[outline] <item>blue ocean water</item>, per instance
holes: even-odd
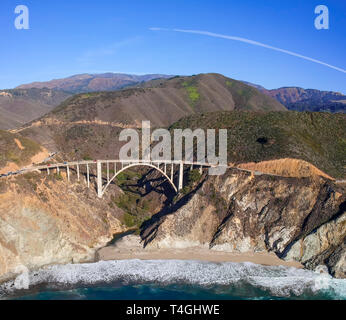
[[[76,264],[51,266],[35,272],[24,273],[15,279],[0,286],[0,299],[76,300],[87,299],[98,300],[163,300],[167,299],[190,300],[230,300],[235,299],[239,300],[294,299],[346,299],[346,280],[335,279],[325,274],[319,274],[311,271],[279,266],[265,266],[248,263],[216,263],[195,261],[165,260],[146,261],[138,260],[126,260],[122,261],[105,261],[89,264]]]

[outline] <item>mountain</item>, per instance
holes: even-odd
[[[200,115],[193,115],[183,119],[174,124],[171,129],[179,128],[204,129],[213,128],[228,129],[228,162],[238,165],[281,159],[299,159],[307,161],[334,178],[346,178],[346,114],[340,114],[301,112],[290,111],[288,112],[218,112]],[[297,164],[287,161],[282,163],[283,169],[290,170],[290,165],[301,167],[301,163]],[[273,166],[278,164],[268,162]],[[251,167],[256,167],[254,163]]]
[[[56,91],[49,89],[35,89],[22,89],[0,90],[0,129],[6,130],[16,128],[45,114],[61,103],[62,101],[72,95],[63,91]]]
[[[136,126],[143,120],[150,120],[153,126],[168,126],[179,119],[190,114],[204,112],[240,110],[251,110],[255,111],[266,110],[281,111],[285,109],[282,105],[273,99],[266,96],[255,89],[235,80],[230,79],[218,74],[202,74],[197,76],[185,77],[176,77],[169,79],[163,79],[146,82],[134,87],[119,91],[88,93],[77,95],[67,100],[48,114],[45,118],[52,118],[56,120],[73,122],[80,121],[98,121],[126,125]]]
[[[331,112],[333,113],[337,112],[341,112],[346,113],[346,96],[340,93],[328,91],[323,91],[312,89],[304,89],[296,87],[287,87],[278,89],[270,90],[268,95],[276,99],[290,110],[303,111],[314,111]]]
[[[112,92],[101,92],[78,94],[66,100],[59,106],[41,118],[27,125],[21,132],[42,144],[52,151],[61,151],[71,158],[93,158],[99,156],[114,158],[117,153],[119,145],[118,136],[121,130],[128,127],[139,128],[142,120],[150,120],[152,127],[167,127],[184,117],[194,114],[218,111],[246,110],[261,111],[274,111],[287,110],[275,100],[261,93],[256,89],[218,74],[202,74],[190,77],[177,77],[150,81],[131,88]]]
[[[268,90],[262,86],[248,82],[242,81],[246,84],[254,87],[263,93],[275,99],[285,106],[288,110],[299,111],[326,112],[337,113],[339,112],[346,113],[346,95],[337,92],[327,91],[322,91],[314,89],[305,89],[298,87],[284,87],[277,89]]]
[[[160,78],[168,78],[172,76],[156,74],[140,75],[134,75],[114,73],[106,73],[102,74],[81,74],[61,79],[57,79],[45,82],[35,82],[21,85],[17,88],[23,89],[36,88],[47,88],[55,90],[61,90],[73,93],[91,92],[100,91],[111,91],[118,90],[131,85]]]

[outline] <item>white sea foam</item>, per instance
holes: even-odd
[[[328,275],[305,270],[280,266],[263,266],[250,263],[215,263],[195,261],[167,260],[144,261],[140,260],[126,260],[122,261],[105,261],[89,264],[75,264],[51,266],[29,274],[30,288],[43,284],[58,286],[90,285],[120,281],[125,284],[145,283],[149,282],[166,284],[175,283],[181,283],[208,286],[220,285],[227,286],[248,284],[252,286],[266,291],[274,296],[282,297],[294,295],[298,296],[307,292],[317,293],[322,290],[333,292],[333,296],[340,299],[346,299],[346,280],[334,279]],[[0,295],[6,295],[22,288],[15,288],[18,281],[14,280],[0,286]]]

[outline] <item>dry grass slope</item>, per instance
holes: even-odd
[[[6,164],[12,163],[17,166],[25,165],[30,163],[31,159],[39,153],[43,151],[39,144],[29,139],[16,134],[0,130],[0,169],[6,166]]]
[[[89,121],[97,120],[121,123],[127,125],[135,125],[143,120],[150,120],[153,126],[168,126],[183,117],[193,114],[203,112],[242,110],[263,111],[285,111],[285,107],[275,100],[261,93],[256,89],[235,80],[230,79],[218,74],[202,74],[197,76],[187,77],[177,77],[169,79],[162,79],[150,81],[129,89],[112,92],[101,92],[80,94],[68,99],[44,118],[53,118],[64,122]]]

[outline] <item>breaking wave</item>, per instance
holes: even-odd
[[[122,286],[153,283],[167,286],[176,284],[193,285],[205,288],[217,288],[224,292],[239,292],[243,288],[250,288],[258,290],[274,297],[326,296],[332,299],[346,299],[346,280],[333,278],[326,274],[321,274],[306,270],[280,266],[264,266],[251,263],[216,263],[195,261],[165,260],[146,261],[138,260],[125,260],[123,261],[104,261],[88,264],[55,265],[33,272],[25,272],[14,280],[0,285],[0,297],[5,298],[15,295],[25,295],[40,287],[44,287],[44,290],[64,290],[105,285],[115,283]]]

